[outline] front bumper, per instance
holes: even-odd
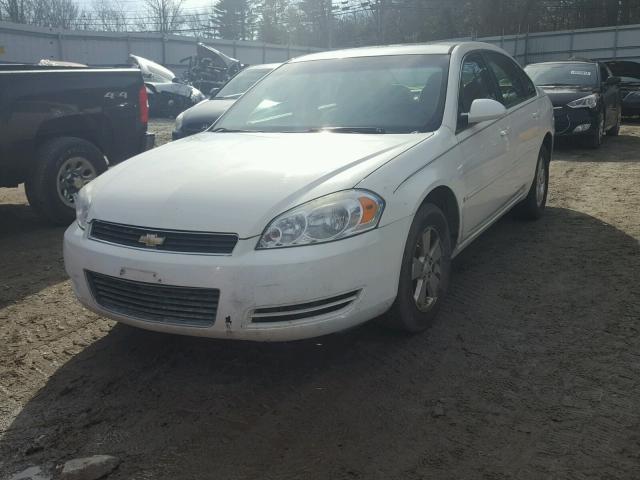
[[[359,236],[325,244],[281,249],[255,251],[257,238],[239,240],[232,255],[195,255],[149,251],[110,244],[91,239],[75,223],[65,232],[64,245],[65,266],[78,299],[89,309],[118,321],[147,329],[171,333],[198,336],[261,341],[285,341],[319,336],[352,327],[384,313],[395,299],[403,250],[411,219],[407,218]],[[165,285],[219,289],[220,294],[215,322],[211,326],[199,327],[141,320],[107,310],[96,302],[87,281],[87,271],[124,279],[151,282],[160,279]],[[344,309],[301,319],[265,323],[253,321],[254,310],[302,304],[354,292],[358,292],[357,298]],[[128,278],[129,272],[135,272],[136,278]]]
[[[587,108],[572,108],[565,106],[560,107],[554,107],[555,132],[556,136],[590,135],[597,130],[598,115],[596,110]],[[577,127],[589,124],[589,128],[578,132],[575,131]]]

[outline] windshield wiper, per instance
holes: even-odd
[[[385,134],[386,130],[384,128],[376,127],[321,127],[323,128],[311,129],[308,131],[316,131],[321,132],[325,131],[333,133],[354,133],[377,134]]]

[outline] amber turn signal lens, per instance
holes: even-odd
[[[362,207],[362,217],[359,224],[366,224],[370,222],[376,218],[376,214],[378,209],[378,205],[373,199],[366,197],[359,197],[359,201]]]

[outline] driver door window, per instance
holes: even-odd
[[[479,99],[491,99],[496,100],[497,96],[493,87],[493,83],[488,71],[487,67],[479,54],[471,54],[465,58],[462,65],[458,106],[459,119],[458,122],[458,131],[462,130],[468,127],[467,119],[464,114],[468,113],[474,100]]]

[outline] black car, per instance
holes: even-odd
[[[218,91],[214,89],[212,98],[199,103],[185,111],[177,117],[172,135],[173,140],[178,139],[204,131],[214,123],[242,94],[267,74],[281,64],[263,64],[247,67],[235,76]]]
[[[622,101],[622,115],[626,117],[636,116],[640,115],[640,63],[631,61],[611,61],[606,63],[612,73],[620,78],[620,89]]]
[[[525,70],[536,86],[545,90],[554,106],[556,136],[581,136],[592,148],[598,148],[601,144],[605,132],[609,135],[618,135],[621,121],[621,102],[619,85],[620,79],[612,74],[606,64],[594,61],[571,60],[533,64],[528,65]]]

